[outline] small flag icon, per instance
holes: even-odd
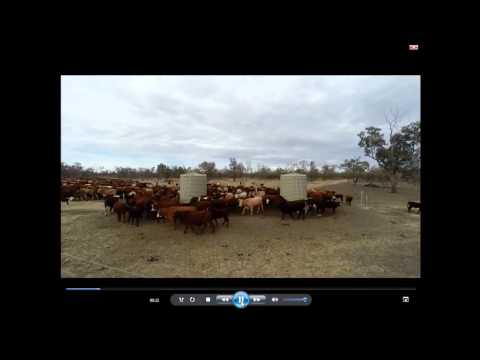
[[[409,50],[412,51],[417,51],[419,49],[419,45],[417,44],[410,44],[409,46]]]

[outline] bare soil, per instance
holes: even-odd
[[[183,233],[183,225],[174,230],[172,223],[159,224],[146,220],[138,227],[118,222],[116,216],[105,216],[103,201],[73,201],[69,206],[62,204],[61,216],[62,264],[62,277],[169,277],[199,277],[203,278],[258,277],[286,278],[291,277],[315,278],[330,277],[397,277],[414,278],[420,276],[420,216],[414,209],[410,214],[406,208],[407,201],[418,200],[419,196],[416,187],[401,183],[398,194],[392,194],[383,188],[369,188],[339,180],[332,182],[309,183],[309,187],[319,186],[355,196],[351,207],[344,204],[338,208],[336,214],[326,213],[324,217],[310,216],[305,221],[288,219],[282,221],[278,209],[267,209],[265,215],[241,216],[239,211],[231,214],[229,229],[219,224],[215,233],[207,231],[203,234]],[[368,208],[360,207],[360,190],[368,191]],[[278,187],[265,180],[264,184]]]

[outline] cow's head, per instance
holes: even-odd
[[[243,207],[243,205],[244,199],[240,198],[239,201],[239,207]]]

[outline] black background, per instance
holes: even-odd
[[[32,238],[39,263],[38,271],[28,275],[28,282],[35,291],[38,306],[45,306],[77,312],[81,309],[108,311],[146,311],[150,313],[191,314],[199,312],[240,316],[247,313],[303,314],[322,316],[334,309],[345,311],[364,309],[375,312],[386,310],[409,312],[429,304],[435,300],[432,292],[439,278],[435,252],[441,237],[434,221],[434,213],[442,210],[433,206],[435,189],[439,185],[434,181],[436,142],[442,141],[437,135],[442,128],[441,119],[432,117],[434,79],[429,45],[422,32],[360,34],[356,32],[339,36],[318,34],[310,27],[308,34],[288,31],[253,36],[249,34],[219,35],[217,31],[206,34],[193,33],[174,38],[171,34],[160,34],[156,37],[129,37],[125,33],[105,35],[94,41],[84,39],[77,33],[47,51],[41,65],[42,69],[33,77],[40,90],[33,105],[38,116],[30,120],[36,133],[33,140],[35,151],[27,156],[38,156],[38,161],[31,161],[42,175],[36,187],[42,189],[45,204],[32,221]],[[60,279],[59,196],[60,176],[60,74],[173,74],[219,74],[360,75],[421,75],[422,139],[422,216],[421,279],[254,279],[250,280],[232,279],[177,279],[165,280],[145,279],[72,279],[68,281]],[[180,292],[181,286],[202,287],[223,287],[248,291],[250,287],[286,287],[285,292],[310,293],[313,298],[312,306],[299,308],[249,308],[242,310],[231,308],[173,308],[168,301],[170,294]],[[77,301],[66,300],[65,287],[84,286],[95,287],[108,285],[180,287],[178,291],[154,292],[142,294],[138,292],[118,293],[94,293],[77,297]],[[403,287],[414,285],[418,290],[412,293],[401,291],[388,292],[384,291],[301,291],[302,287],[328,286],[333,287],[353,286],[360,287]],[[160,304],[148,304],[148,294],[160,297]],[[410,304],[403,304],[400,298],[404,295],[414,295]],[[419,44],[419,51],[409,51],[408,44]],[[41,241],[36,229],[42,229]]]

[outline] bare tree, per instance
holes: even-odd
[[[252,176],[253,171],[252,164],[250,159],[249,158],[246,162],[246,171],[249,176]]]
[[[230,159],[229,168],[231,172],[233,180],[233,182],[235,182],[237,177],[238,169],[238,164],[235,158],[233,157],[231,158]]]
[[[309,166],[308,177],[309,175],[310,180],[313,180],[319,177],[320,174],[318,169],[314,161],[310,161]]]
[[[385,122],[387,123],[389,130],[389,137],[390,151],[388,151],[389,161],[391,163],[395,162],[395,148],[396,147],[392,146],[395,132],[397,130],[400,119],[400,113],[398,108],[391,108],[385,115]],[[390,172],[390,180],[392,188],[390,192],[397,192],[397,187],[400,177],[400,172]]]
[[[304,160],[300,160],[298,164],[298,171],[304,174],[306,174],[308,169],[309,165],[308,161]]]

